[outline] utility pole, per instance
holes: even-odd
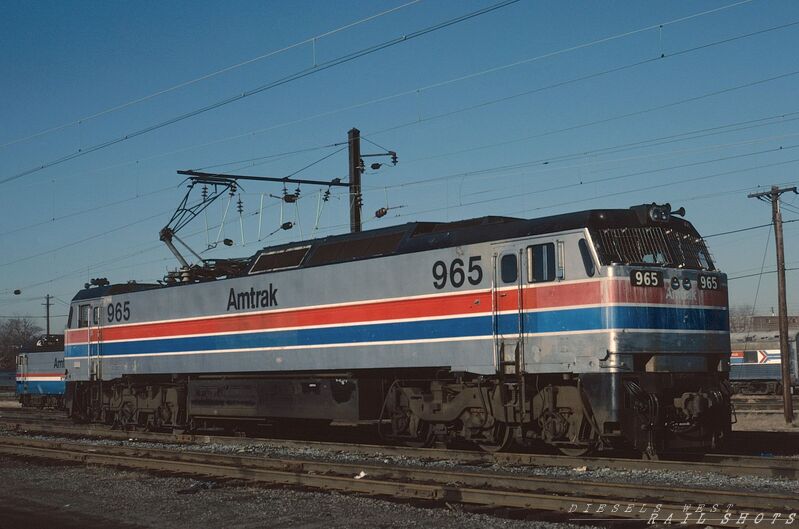
[[[780,207],[780,196],[786,192],[798,193],[796,187],[786,188],[780,188],[776,186],[772,186],[770,191],[750,194],[747,197],[771,202],[776,247],[777,261],[778,291],[778,311],[781,357],[781,368],[785,423],[789,424],[793,422],[793,410],[791,392],[790,367],[790,357],[788,339],[788,328],[784,249],[782,222]]]
[[[361,222],[361,209],[362,205],[361,186],[361,175],[364,169],[360,149],[360,132],[357,128],[353,128],[348,131],[349,159],[349,187],[350,209],[350,229],[351,233],[360,232],[362,227]]]
[[[50,336],[50,308],[52,304],[51,301],[51,297],[48,293],[45,298],[46,302],[42,304],[46,307],[46,334]]]

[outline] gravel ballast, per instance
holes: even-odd
[[[101,467],[64,465],[0,457],[0,480],[4,485],[0,494],[0,529],[25,528],[93,529],[109,527],[174,529],[193,527],[207,529],[262,528],[407,528],[520,529],[524,528],[569,529],[574,525],[509,519],[442,508],[434,509],[360,496],[274,488],[261,488],[235,483],[220,483],[177,477],[166,477]]]

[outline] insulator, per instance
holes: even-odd
[[[331,191],[329,190],[325,191],[325,192],[322,200],[325,202],[329,201],[331,195]]]
[[[237,212],[241,215],[243,212],[243,203],[240,196],[239,195],[237,202]]]
[[[205,201],[208,199],[208,187],[207,185],[203,185],[201,196],[204,202]]]
[[[289,221],[287,221],[282,224],[280,228],[283,230],[287,230],[292,229],[294,225],[293,222]]]
[[[375,213],[375,217],[377,218],[381,218],[385,216],[388,212],[388,208],[383,207],[383,208],[378,209]]]

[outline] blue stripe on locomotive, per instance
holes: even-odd
[[[781,380],[781,364],[738,364],[730,368],[730,380]]]
[[[353,325],[349,326],[203,336],[106,343],[102,343],[102,355],[107,356],[192,351],[211,351],[219,349],[232,349],[349,344],[377,341],[433,340],[438,339],[485,336],[491,335],[491,316],[485,315],[447,319],[390,323]],[[727,310],[722,309],[646,306],[607,306],[524,313],[525,333],[539,333],[585,331],[609,329],[632,329],[722,331],[728,330]],[[512,313],[499,316],[498,329],[500,334],[517,333],[518,314]],[[87,346],[83,344],[67,347],[67,357],[86,356]],[[96,354],[96,344],[92,344],[92,353]]]
[[[32,381],[24,382],[16,381],[16,391],[17,395],[23,395],[27,394],[36,395],[63,395],[65,391],[65,381]]]

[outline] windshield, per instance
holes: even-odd
[[[648,227],[604,228],[592,230],[592,234],[599,255],[604,264],[649,264],[670,267],[705,270],[714,270],[714,266],[704,241],[695,235],[660,226]]]

